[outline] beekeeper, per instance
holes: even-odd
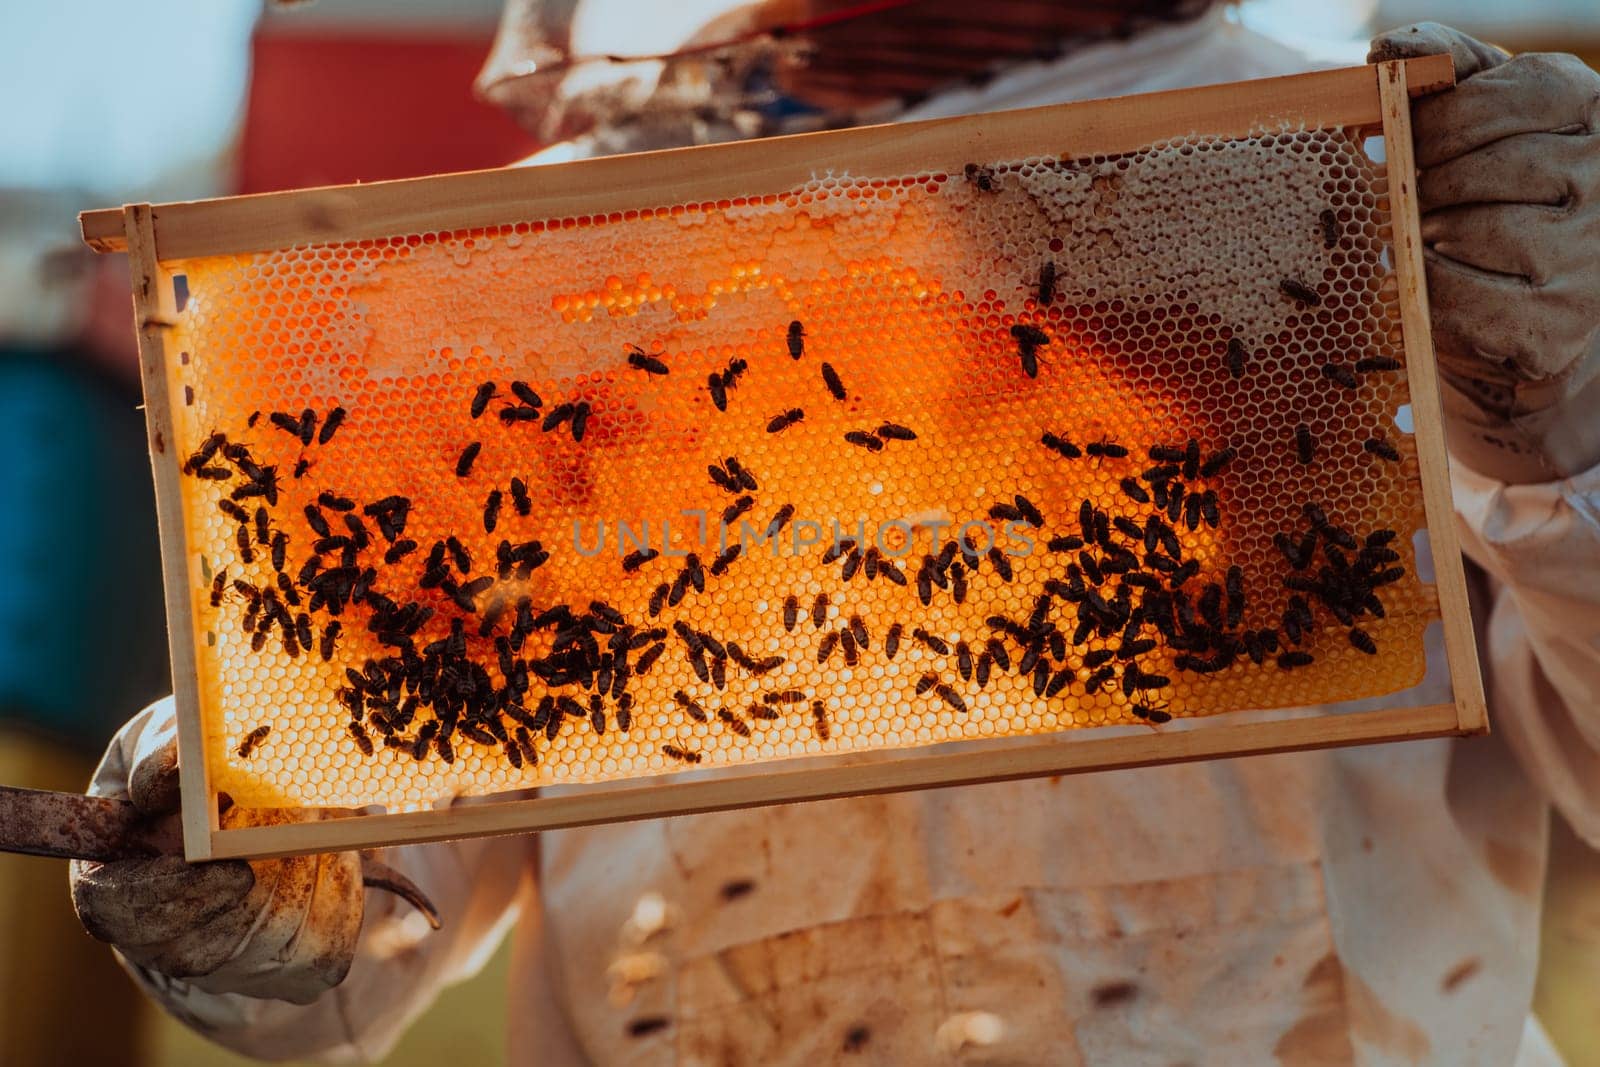
[[[1600,78],[1570,55],[1508,55],[1445,27],[1427,23],[1380,36],[1374,59],[1450,52],[1460,86],[1414,104],[1428,279],[1448,424],[1456,508],[1470,567],[1495,736],[1290,754],[855,799],[391,850],[386,857],[435,899],[446,925],[434,933],[392,896],[360,891],[353,855],[188,867],[176,857],[74,867],[71,889],[84,922],[167,1009],[219,1043],[258,1057],[379,1058],[446,984],[471,974],[516,926],[510,1045],[515,1063],[922,1064],[973,1062],[1048,1064],[1530,1064],[1559,1062],[1530,1015],[1550,804],[1600,844],[1600,138]],[[1288,73],[1307,68],[1304,58],[1227,21],[1220,7],[1154,1],[1142,20],[1044,60],[1013,61],[983,83],[934,93],[899,113],[907,120]],[[93,786],[157,812],[176,807],[170,702],[139,714],[113,742]],[[550,113],[558,127],[589,130],[568,155],[692,135],[693,122],[629,123],[628,87],[605,84],[587,117],[567,100]],[[815,76],[836,113],[872,114],[883,70],[830,81]],[[495,62],[514,67],[541,19],[570,13],[571,3],[510,11]],[[817,108],[770,106],[746,133]],[[1084,4],[1086,23],[1116,8]]]

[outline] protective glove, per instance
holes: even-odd
[[[1447,435],[1453,456],[1483,474],[1513,485],[1576,475],[1600,462],[1600,136],[1600,76],[1571,54],[1527,54],[1514,56],[1436,23],[1423,23],[1375,37],[1368,57],[1373,62],[1447,53],[1454,59],[1457,88],[1412,102],[1421,220],[1434,342],[1437,348]]]
[[[252,862],[234,860],[189,864],[179,855],[169,855],[105,863],[73,862],[69,874],[74,905],[87,932],[109,943],[131,963],[212,993],[235,993],[307,1004],[342,980],[352,964],[363,917],[363,882],[360,855],[351,852]],[[174,707],[170,697],[149,707],[120,731],[107,752],[88,791],[92,794],[127,798],[151,817],[177,818],[179,806]],[[221,817],[225,826],[259,825],[322,816],[231,808]]]

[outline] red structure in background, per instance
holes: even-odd
[[[342,28],[327,34],[259,26],[252,44],[253,70],[241,140],[236,190],[245,194],[308,186],[379,180],[501,166],[533,152],[539,145],[502,112],[472,96],[472,82],[489,51],[491,34],[389,33]]]

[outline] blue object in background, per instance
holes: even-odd
[[[140,707],[170,690],[158,538],[143,420],[136,392],[97,373],[75,353],[49,349],[0,347],[0,564],[0,724],[32,726],[97,757],[116,728]]]

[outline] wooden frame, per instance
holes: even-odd
[[[991,115],[627,156],[570,164],[84,213],[83,237],[96,251],[127,251],[133,263],[141,358],[162,541],[182,762],[185,846],[190,859],[267,856],[582,825],[814,799],[1271,752],[1485,732],[1487,720],[1453,515],[1418,233],[1408,97],[1452,85],[1451,59],[1442,56],[1289,77]],[[1241,721],[1236,716],[1186,729],[1047,739],[856,764],[709,772],[681,782],[676,777],[442,810],[221,831],[205,762],[184,539],[171,430],[166,334],[175,312],[171,273],[186,259],[343,241],[783,191],[830,167],[863,175],[956,167],[960,158],[1025,158],[1043,146],[1075,155],[1124,152],[1176,135],[1239,136],[1258,128],[1302,125],[1313,127],[1381,127],[1387,153],[1392,237],[1426,517],[1455,703],[1351,714]]]

